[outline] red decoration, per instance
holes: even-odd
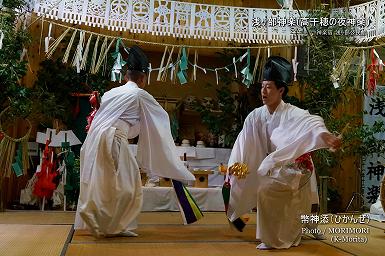
[[[41,198],[45,197],[47,198],[51,198],[53,194],[53,191],[56,189],[57,185],[53,182],[55,177],[59,174],[57,172],[54,168],[53,154],[53,150],[52,148],[48,146],[51,140],[47,140],[44,151],[43,152],[43,157],[41,167],[41,171],[37,173],[36,172],[37,179],[38,178],[36,182],[34,187],[33,194]]]
[[[306,169],[310,171],[312,171],[314,170],[314,166],[311,158],[311,154],[309,153],[305,153],[296,159],[295,162],[298,166],[300,168]]]
[[[379,78],[378,71],[378,66],[377,59],[374,53],[374,48],[372,48],[371,51],[371,64],[369,64],[367,70],[369,71],[368,88],[368,94],[371,95],[375,92],[376,88],[377,79]]]
[[[93,91],[92,95],[90,97],[89,101],[91,105],[92,110],[90,114],[87,117],[87,123],[88,123],[86,127],[86,131],[88,131],[90,127],[94,117],[96,113],[100,106],[99,95],[98,91]]]

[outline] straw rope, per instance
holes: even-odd
[[[10,177],[12,169],[12,164],[14,161],[16,146],[17,143],[22,143],[22,154],[23,172],[25,175],[29,166],[28,155],[28,142],[32,127],[31,123],[28,119],[24,119],[27,121],[29,128],[27,132],[23,137],[19,138],[13,138],[6,134],[6,133],[3,129],[1,119],[2,115],[11,107],[6,107],[0,114],[0,133],[3,133],[4,137],[0,142],[0,170],[3,170],[4,172],[0,177]]]
[[[48,52],[47,51],[46,56],[48,59],[52,57],[53,53],[54,53],[60,43],[64,38],[70,30],[70,28],[67,28],[64,32],[64,33],[59,36],[49,47]]]
[[[168,59],[165,66],[165,70],[162,75],[161,80],[162,81],[166,81],[168,68],[171,62],[172,56],[174,50],[174,46],[173,45],[170,51]],[[173,74],[170,74],[170,79],[172,75]]]
[[[64,55],[63,58],[62,62],[65,63],[67,63],[69,57],[70,51],[72,47],[74,40],[76,36],[77,31],[76,29],[73,33],[69,43],[66,50]]]
[[[115,40],[115,38],[111,41],[109,45],[107,46],[108,41],[108,37],[105,37],[105,39],[102,45],[98,61],[95,66],[95,69],[94,71],[96,74],[99,70],[104,61],[106,56],[108,52]]]
[[[81,70],[85,70],[86,68],[87,58],[89,51],[90,45],[92,38],[92,34],[91,34],[88,39],[85,50],[84,51],[81,64],[80,67]]]
[[[348,73],[350,65],[355,57],[359,56],[360,51],[356,48],[350,47],[352,48],[347,48],[339,60],[335,68],[332,73],[332,80],[339,79],[338,82],[340,85],[344,85],[348,77]]]

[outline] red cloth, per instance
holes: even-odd
[[[100,106],[99,97],[99,93],[96,91],[94,91],[90,97],[89,101],[91,105],[92,110],[90,114],[87,117],[87,123],[88,123],[86,127],[86,131],[88,131],[90,127],[94,117],[96,113]]]
[[[371,95],[375,92],[377,80],[379,76],[378,73],[378,66],[377,59],[374,53],[374,48],[372,48],[371,51],[371,64],[368,65],[369,76],[367,88],[368,90],[368,94]]]
[[[297,164],[299,168],[303,168],[309,170],[309,171],[313,171],[314,170],[314,166],[311,158],[311,154],[310,153],[306,153],[296,159],[295,162]]]
[[[54,161],[51,160],[53,149],[48,146],[49,142],[50,143],[49,139],[46,143],[45,148],[43,152],[43,158],[41,166],[41,171],[37,173],[36,172],[37,179],[38,178],[34,186],[33,194],[41,198],[45,197],[47,198],[51,198],[53,194],[53,192],[56,188],[57,186],[55,182],[54,184],[54,179],[58,174],[54,167],[55,166]]]

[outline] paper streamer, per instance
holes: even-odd
[[[49,49],[49,43],[51,39],[52,41],[53,37],[51,37],[52,25],[52,23],[49,24],[48,32],[48,36],[46,37],[45,38],[45,53],[48,53]]]
[[[294,59],[292,59],[293,70],[294,76],[294,81],[297,81],[297,76],[296,78],[297,74],[298,66],[299,62],[297,62],[297,46],[295,46],[294,55]]]
[[[4,34],[2,30],[0,30],[0,49],[2,49],[3,45]]]

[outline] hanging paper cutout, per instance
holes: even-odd
[[[115,60],[111,73],[111,81],[116,82],[119,78],[119,82],[121,82],[122,78],[122,70],[123,66],[127,63],[123,60],[123,58],[119,50],[119,45],[122,44],[122,39],[120,38],[119,37],[116,43],[115,51],[112,55],[112,56]],[[118,79],[116,78],[119,77]]]
[[[250,71],[251,60],[251,56],[250,49],[248,49],[247,52],[247,63],[245,68],[241,70],[241,75],[242,73],[243,77],[242,83],[246,85],[246,86],[248,89],[251,84],[253,79],[253,76]]]

